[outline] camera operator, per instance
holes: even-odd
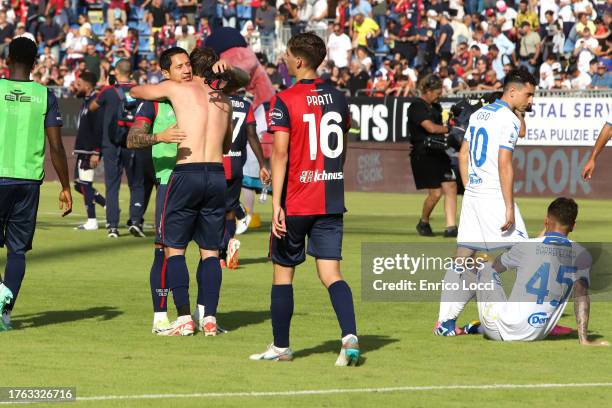
[[[419,82],[417,87],[421,96],[411,103],[408,112],[408,127],[412,146],[411,155],[411,164],[413,175],[417,189],[428,189],[428,194],[423,204],[421,219],[416,227],[419,235],[424,236],[434,236],[429,221],[430,215],[443,194],[445,198],[444,202],[446,221],[445,237],[457,237],[456,216],[457,194],[456,178],[451,166],[451,161],[445,150],[445,143],[431,143],[432,140],[441,141],[450,129],[442,123],[442,108],[438,102],[443,90],[443,84],[439,77],[432,75],[426,75]]]

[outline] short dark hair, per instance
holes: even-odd
[[[531,28],[531,23],[527,21],[523,21],[525,22],[522,22],[520,27],[522,28],[529,27]]]
[[[11,64],[21,65],[30,70],[32,69],[35,63],[38,51],[35,42],[25,37],[18,37],[10,42],[9,47],[9,57]]]
[[[169,71],[171,67],[172,63],[172,56],[180,54],[185,54],[188,58],[189,56],[187,51],[180,47],[172,47],[167,49],[162,52],[159,58],[159,64],[162,70]]]
[[[217,54],[212,48],[208,47],[203,47],[201,48],[197,48],[192,51],[190,55],[190,60],[192,67],[193,75],[200,77],[204,77],[206,73],[211,71],[214,64],[219,60],[219,56]]]
[[[96,75],[92,72],[88,71],[85,71],[80,74],[79,78],[84,81],[88,83],[93,87],[95,87],[98,80]]]
[[[548,207],[547,213],[549,217],[553,218],[562,225],[570,227],[575,224],[578,213],[578,206],[576,202],[571,198],[563,197],[559,197],[554,200]]]
[[[294,35],[288,42],[287,46],[292,54],[305,60],[309,68],[316,69],[318,68],[325,58],[327,52],[325,42],[318,36],[311,32]]]
[[[125,59],[121,59],[116,63],[115,68],[115,70],[122,75],[127,76],[131,74],[131,62]]]
[[[531,84],[535,87],[537,84],[535,77],[528,71],[523,67],[519,67],[521,68],[514,69],[507,74],[504,79],[504,92],[508,90],[511,84],[519,84],[522,86],[527,84]]]

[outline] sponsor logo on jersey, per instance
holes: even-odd
[[[10,91],[10,93],[5,95],[4,99],[7,101],[18,102],[32,102],[32,97],[25,95],[25,92],[20,90],[12,90],[14,91]],[[42,102],[38,100],[37,100],[34,102]]]
[[[470,186],[474,186],[482,184],[482,179],[474,173],[470,173],[472,174],[469,174],[469,184]]]
[[[274,120],[281,120],[283,117],[284,116],[282,111],[280,109],[276,108],[270,112],[270,117]]]
[[[321,171],[323,172],[317,171],[306,170],[301,172],[300,179],[300,183],[307,183],[324,181],[333,180],[344,180],[343,172],[331,172]]]
[[[535,328],[540,328],[544,327],[547,323],[549,319],[549,317],[547,313],[543,312],[537,312],[532,314],[528,317],[527,321],[529,325]]]
[[[226,154],[225,153],[224,157],[242,157],[242,152],[240,151],[235,151],[231,150]]]

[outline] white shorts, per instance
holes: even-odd
[[[515,202],[515,224],[513,228],[508,231],[502,233],[501,227],[505,222],[505,215],[506,209],[503,199],[495,198],[484,198],[465,195],[462,202],[457,241],[458,246],[483,251],[488,251],[508,247],[513,243],[519,242],[528,239],[526,228],[518,207]]]

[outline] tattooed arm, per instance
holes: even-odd
[[[577,326],[578,336],[580,344],[584,345],[601,346],[608,346],[610,342],[603,340],[595,340],[589,341],[588,338],[587,333],[590,311],[590,299],[587,288],[587,284],[584,280],[580,279],[574,283],[574,308]]]
[[[151,123],[144,120],[137,120],[130,129],[127,138],[126,145],[128,149],[145,148],[161,142],[166,143],[180,143],[185,137],[185,133],[179,129],[176,125],[172,126],[161,132],[156,134],[151,133],[152,129]]]

